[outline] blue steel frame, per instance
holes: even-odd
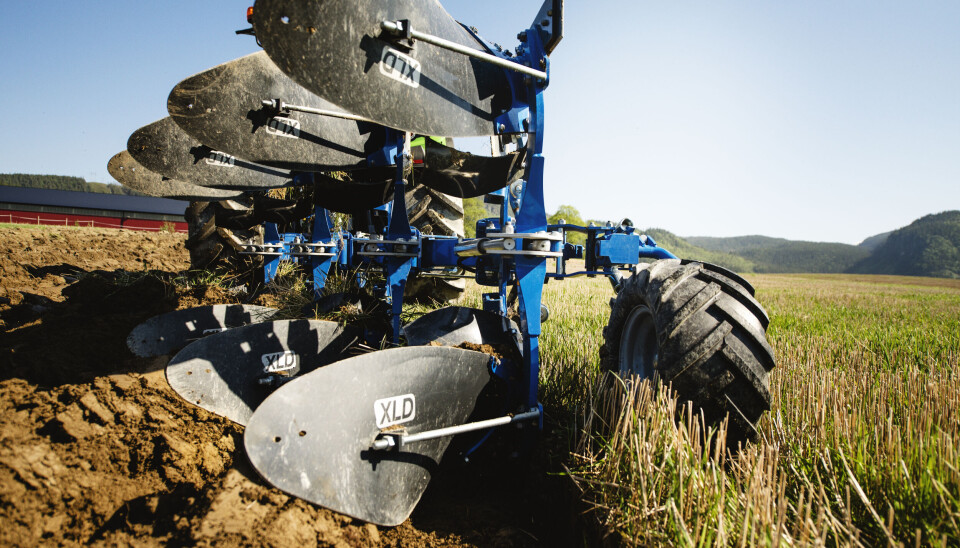
[[[332,235],[327,211],[317,208],[311,242],[337,242],[337,257],[310,258],[315,292],[319,296],[332,264],[354,267],[365,264],[378,264],[383,270],[387,280],[384,296],[392,303],[393,340],[398,343],[403,295],[407,279],[421,271],[444,267],[463,267],[475,269],[478,284],[497,287],[497,291],[483,295],[483,309],[506,315],[509,289],[516,287],[519,298],[519,322],[523,343],[523,361],[520,365],[520,384],[510,391],[519,396],[514,405],[521,410],[542,409],[538,401],[542,294],[545,281],[583,275],[608,277],[618,291],[622,270],[630,270],[644,258],[659,259],[677,257],[628,225],[597,227],[547,223],[543,189],[544,91],[549,82],[550,62],[536,25],[524,32],[525,38],[512,61],[544,69],[549,79],[541,80],[506,70],[513,95],[512,109],[496,119],[498,133],[521,133],[526,135],[527,159],[519,199],[514,198],[507,187],[494,193],[502,204],[500,217],[480,220],[476,240],[421,234],[410,226],[406,214],[403,173],[409,159],[405,152],[405,135],[396,131],[383,150],[369,157],[370,165],[382,165],[392,157],[396,166],[395,189],[386,232],[379,240],[364,240],[358,244],[356,236],[347,232]],[[556,271],[547,272],[548,257],[530,254],[496,255],[462,258],[454,251],[455,245],[483,239],[487,233],[499,232],[511,222],[516,234],[580,232],[586,234],[586,245],[580,246],[561,241],[551,243],[551,251],[563,254],[556,258]],[[268,226],[265,242],[284,244],[284,253],[268,263],[265,273],[269,280],[275,274],[278,261],[293,259],[289,246],[302,234],[279,234]],[[584,271],[566,272],[565,261],[573,258],[584,259]],[[373,246],[378,254],[359,253],[364,246]],[[490,47],[488,52],[507,58]],[[523,238],[519,238],[518,249],[523,249]],[[390,254],[397,249],[406,253]]]

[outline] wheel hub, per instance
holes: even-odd
[[[619,368],[621,376],[634,375],[644,378],[653,378],[657,362],[659,347],[656,325],[652,311],[645,305],[639,305],[630,312],[625,322],[620,340],[619,357]]]

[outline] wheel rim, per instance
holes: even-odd
[[[652,378],[655,371],[659,349],[656,326],[652,312],[646,305],[639,305],[632,310],[626,319],[620,340],[619,359],[619,367],[621,376],[636,375],[642,378]]]

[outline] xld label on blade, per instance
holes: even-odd
[[[378,428],[382,428],[411,421],[415,418],[415,397],[412,393],[407,395],[397,396],[382,399],[374,401],[374,408],[377,426]]]
[[[221,327],[219,328],[214,328],[206,329],[202,331],[202,335],[205,336],[211,334],[222,332],[227,330],[230,328],[225,327]]]
[[[298,138],[300,134],[300,122],[294,119],[279,117],[275,117],[270,119],[266,127],[266,130],[268,134],[284,137],[294,138]]]
[[[281,352],[262,355],[261,359],[265,373],[278,373],[295,374],[299,369],[299,356],[295,353],[290,351]]]
[[[223,167],[235,167],[235,157],[225,153],[217,151],[211,151],[206,158],[206,163],[212,165]]]
[[[385,46],[382,51],[381,63],[379,64],[380,72],[385,75],[404,84],[415,88],[419,87],[420,74],[421,65],[417,60],[389,47]]]

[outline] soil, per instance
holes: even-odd
[[[260,480],[245,459],[241,426],[182,401],[167,384],[163,373],[169,356],[148,359],[135,357],[124,344],[132,327],[159,313],[204,304],[239,302],[239,297],[217,287],[188,287],[171,281],[189,266],[183,235],[86,228],[0,227],[0,442],[0,545],[71,545],[75,544],[313,546],[492,546],[569,545],[575,543],[574,516],[559,503],[566,491],[545,473],[503,473],[503,469],[525,469],[503,464],[443,467],[411,518],[396,528],[379,527],[340,515],[284,494]]]

